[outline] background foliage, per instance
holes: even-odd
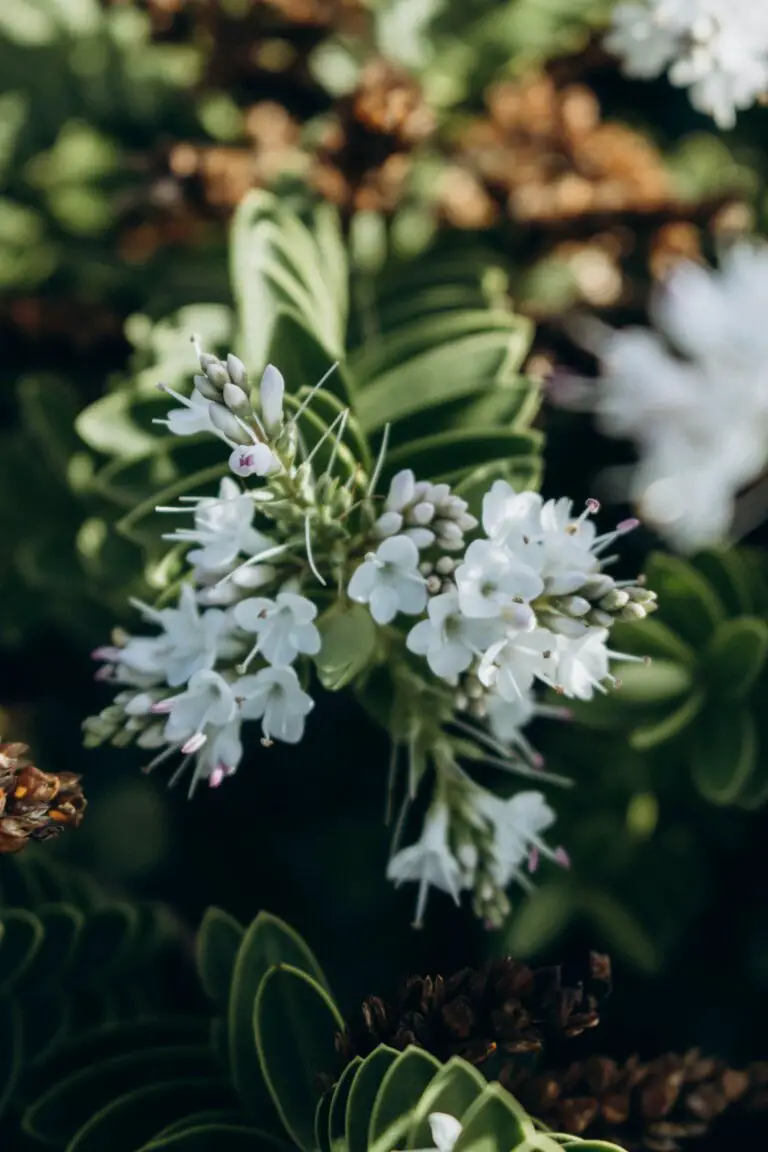
[[[540,376],[552,362],[584,366],[559,318],[584,303],[612,323],[641,318],[648,285],[679,255],[710,253],[722,237],[765,221],[765,109],[753,109],[723,138],[666,83],[634,84],[620,78],[595,41],[608,5],[570,0],[391,1],[370,7],[347,0],[196,3],[5,0],[0,15],[0,671],[3,735],[31,742],[41,768],[85,771],[91,807],[84,829],[45,854],[80,867],[128,900],[166,900],[191,923],[213,902],[248,923],[263,905],[299,925],[351,1003],[412,971],[455,968],[493,953],[570,956],[590,946],[609,948],[620,961],[610,1026],[623,1049],[701,1045],[735,1062],[767,1056],[768,918],[764,896],[766,579],[759,532],[739,552],[680,561],[660,553],[647,532],[628,539],[627,575],[645,567],[663,605],[641,640],[655,658],[582,727],[545,725],[533,735],[553,766],[579,783],[554,799],[575,869],[518,906],[506,932],[491,936],[435,899],[427,933],[409,932],[410,894],[394,895],[383,878],[389,835],[382,826],[387,740],[350,701],[328,696],[318,710],[312,749],[257,749],[228,787],[189,804],[140,776],[131,753],[80,750],[79,720],[106,701],[91,675],[87,650],[127,617],[126,596],[161,593],[176,578],[147,515],[154,494],[215,464],[204,444],[159,442],[150,421],[165,407],[154,382],[178,386],[190,376],[189,331],[217,350],[239,340],[250,362],[272,357],[300,387],[346,350],[339,380],[374,446],[387,418],[420,448],[424,469],[437,476],[483,459],[511,463],[514,478],[578,500],[597,493],[597,474],[630,459],[624,447],[598,438],[587,418],[541,406]],[[79,925],[85,906],[48,867],[30,916],[44,924],[53,903]],[[270,186],[238,214],[234,265],[228,265],[227,230],[243,193]]]

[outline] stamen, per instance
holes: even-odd
[[[345,409],[343,415],[341,425],[336,437],[332,451],[326,474],[329,478],[331,476],[335,465],[337,455],[345,433],[350,411],[349,409]]]
[[[388,448],[391,425],[388,422],[384,427],[380,449],[372,476],[368,487],[367,494],[370,497],[374,494],[380,478]]]
[[[327,583],[320,573],[315,563],[312,552],[310,520],[308,514],[305,518],[305,543],[308,563],[312,572],[322,586],[327,586]]]
[[[239,675],[245,675],[247,672],[248,666],[259,652],[260,646],[260,639],[258,639],[254,646],[242,662],[236,666],[236,670]]]
[[[269,548],[257,554],[245,561],[223,577],[213,586],[216,588],[220,587],[234,578],[236,574],[244,570],[249,567],[268,559],[271,559],[286,552],[292,546],[286,543]]]
[[[207,741],[207,737],[203,732],[198,731],[181,746],[181,752],[186,755],[192,755],[201,749]]]
[[[316,394],[339,365],[340,361],[336,361],[327,371],[316,385],[314,385],[310,392],[302,403],[289,423],[296,424],[298,420],[307,408]]]
[[[348,409],[343,412],[338,414],[332,422],[326,429],[305,460],[306,465],[310,463],[317,452],[325,441],[332,433],[337,424],[341,421],[345,422],[348,415]]]

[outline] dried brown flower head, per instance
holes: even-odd
[[[76,828],[81,823],[86,807],[79,776],[72,773],[51,774],[41,771],[26,759],[27,746],[19,743],[0,743],[0,854],[20,852],[30,840],[43,840],[57,835],[68,827]]]

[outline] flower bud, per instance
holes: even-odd
[[[609,613],[599,609],[594,608],[585,619],[586,623],[596,627],[607,628],[612,626],[614,622],[613,616]]]
[[[245,366],[239,358],[230,353],[227,357],[226,364],[227,370],[230,378],[237,386],[244,387],[247,385],[247,374]]]
[[[233,412],[242,416],[250,413],[250,402],[248,397],[244,390],[238,385],[228,381],[224,386],[223,391],[223,399],[226,406]]]
[[[251,438],[246,431],[238,422],[234,415],[223,405],[216,403],[212,403],[208,406],[212,424],[229,439],[240,445],[252,444]]]
[[[263,422],[267,431],[274,434],[283,424],[283,401],[285,388],[284,379],[279,370],[269,363],[265,369],[261,379],[259,391],[259,399]]]
[[[228,373],[220,361],[216,360],[208,365],[205,369],[205,375],[213,386],[221,391],[229,381]]]
[[[442,590],[442,582],[439,576],[432,574],[427,578],[426,582],[427,590],[430,595],[438,595]]]
[[[194,386],[199,393],[205,398],[212,401],[218,401],[220,398],[219,390],[210,382],[206,376],[198,374],[194,376]]]
[[[395,535],[400,532],[403,524],[403,519],[399,512],[392,511],[385,511],[376,522],[373,528],[373,536],[377,539],[383,539],[387,537]]]
[[[409,509],[406,514],[406,521],[410,524],[418,526],[425,526],[431,523],[435,513],[434,505],[426,501],[422,501]]]
[[[577,591],[583,596],[590,600],[597,600],[607,595],[614,589],[615,585],[613,578],[608,575],[601,573],[597,573],[589,578]]]
[[[657,593],[644,587],[638,586],[633,586],[626,590],[631,601],[647,605],[657,600]]]
[[[463,533],[459,525],[450,520],[440,520],[432,525],[437,533],[440,542],[460,543],[463,542]]]
[[[414,494],[415,480],[414,473],[408,468],[397,473],[391,481],[388,495],[385,502],[385,507],[389,510],[400,512],[411,502]]]
[[[559,599],[556,604],[559,609],[568,616],[578,618],[588,614],[592,606],[588,600],[583,597],[576,595],[570,595]]]
[[[456,562],[453,558],[446,556],[442,556],[437,561],[435,567],[438,574],[445,577],[453,574],[456,566]]]
[[[646,609],[643,605],[634,602],[630,602],[623,607],[617,614],[617,620],[624,622],[630,622],[640,620],[645,618],[647,614]]]
[[[608,612],[614,612],[624,608],[629,602],[629,595],[625,590],[617,588],[613,588],[610,592],[599,600],[598,604],[600,608]]]

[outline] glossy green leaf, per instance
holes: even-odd
[[[333,1094],[332,1089],[323,1093],[319,1100],[316,1107],[314,1125],[314,1132],[316,1148],[321,1152],[331,1152],[331,1146],[329,1134],[329,1128],[330,1112]]]
[[[366,1057],[359,1069],[351,1087],[347,1106],[346,1125],[347,1152],[368,1152],[368,1130],[373,1107],[382,1083],[390,1068],[398,1058],[399,1053],[394,1049],[382,1044]]]
[[[297,393],[301,388],[311,388],[326,374],[337,358],[330,353],[298,313],[291,308],[279,307],[276,312],[267,354],[267,361],[279,367],[286,383],[286,388],[289,394]],[[330,394],[343,398],[348,405],[351,401],[353,387],[343,364],[339,364],[323,386]]]
[[[409,1126],[413,1109],[417,1106],[423,1092],[435,1077],[442,1065],[433,1056],[420,1048],[409,1047],[397,1057],[385,1074],[371,1111],[368,1132],[368,1141],[370,1152],[388,1152],[403,1140]]]
[[[170,1078],[203,1077],[214,1073],[208,1046],[191,1047],[146,1049],[125,1055],[120,1055],[65,1077],[35,1101],[24,1116],[24,1131],[33,1138],[59,1147],[65,1146],[88,1121],[90,1117],[117,1097],[142,1086],[151,1085]]]
[[[735,702],[713,701],[702,713],[697,723],[689,752],[693,779],[697,788],[706,799],[715,804],[730,804],[737,800],[742,790],[747,787],[757,766],[758,741],[755,720],[749,708]]]
[[[711,585],[694,567],[677,557],[664,553],[655,552],[651,557],[646,567],[648,586],[658,594],[659,612],[663,622],[669,624],[680,637],[698,650],[707,643],[724,617],[723,607]]]
[[[710,681],[717,692],[728,698],[737,698],[744,695],[751,689],[764,667],[768,648],[768,623],[753,617],[742,617],[722,623],[718,628],[708,648],[705,658]]]
[[[362,1058],[356,1056],[346,1067],[339,1078],[332,1093],[327,1125],[328,1141],[331,1149],[339,1143],[342,1147],[346,1134],[346,1117],[350,1091],[356,1075],[362,1063]]]
[[[507,946],[511,954],[525,956],[534,954],[559,937],[569,924],[573,910],[570,888],[561,882],[542,885],[530,894],[512,913],[507,939]]]
[[[0,992],[11,987],[23,974],[31,964],[42,944],[44,937],[44,931],[41,921],[31,913],[23,909],[17,908],[0,912],[4,930],[0,945]]]
[[[428,1118],[431,1113],[446,1113],[460,1120],[469,1109],[484,1092],[487,1082],[478,1069],[455,1056],[446,1063],[425,1090],[414,1112],[406,1144],[409,1149],[429,1148],[433,1142]]]
[[[315,660],[319,680],[326,690],[337,691],[347,686],[368,666],[375,652],[378,639],[378,631],[367,607],[357,604],[334,606],[319,619],[318,624],[322,639],[321,649]]]
[[[205,913],[198,932],[195,949],[198,973],[204,991],[218,1007],[225,1010],[229,1003],[231,981],[238,951],[244,938],[244,929],[232,916],[217,907],[209,907]]]
[[[755,610],[751,597],[749,578],[746,571],[741,549],[729,549],[725,550],[706,550],[690,558],[690,562],[702,575],[715,591],[728,614],[734,616],[748,615]]]
[[[335,1034],[344,1028],[343,1020],[329,995],[316,980],[300,969],[282,964],[270,969],[260,984],[253,1013],[253,1024],[260,1065],[275,1107],[289,1135],[306,1152],[313,1151],[315,1113],[320,1095],[319,1078],[323,1075],[332,1075],[336,1064]]]
[[[232,1104],[231,1090],[224,1082],[189,1078],[158,1083],[125,1093],[94,1114],[67,1146],[68,1152],[135,1152],[149,1141],[153,1135],[174,1120],[193,1111],[226,1108]]]
[[[22,1054],[22,1033],[21,1020],[18,1008],[13,1002],[10,996],[0,996],[0,1120],[13,1094],[15,1085],[21,1068]]]
[[[697,718],[705,703],[707,694],[702,690],[695,690],[678,706],[659,719],[635,728],[630,735],[630,745],[641,752],[668,741],[682,732]]]
[[[295,931],[276,917],[262,911],[247,929],[236,960],[232,976],[228,1018],[229,1034],[229,1058],[233,1084],[245,1106],[257,1116],[261,1107],[268,1106],[269,1097],[266,1093],[253,1034],[253,1012],[258,990],[264,976],[273,965],[286,964],[305,972],[327,989],[327,983],[321,969],[309,948]]]
[[[611,633],[611,646],[616,650],[649,657],[654,661],[659,659],[694,668],[698,658],[694,649],[684,641],[669,627],[654,616],[641,621],[616,624]]]
[[[404,467],[411,466],[420,475],[428,476],[433,480],[444,479],[451,481],[479,466],[488,469],[494,460],[499,460],[505,469],[509,466],[510,459],[518,456],[527,457],[535,453],[541,444],[539,433],[502,429],[465,430],[458,429],[402,444],[393,448],[388,454],[382,474],[385,480]]]
[[[221,1124],[226,1125],[233,1124],[238,1126],[242,1124],[242,1116],[238,1110],[208,1110],[193,1112],[173,1121],[154,1136],[151,1143],[145,1146],[150,1148],[157,1142],[205,1125]]]
[[[532,1121],[509,1093],[498,1084],[488,1085],[483,1094],[470,1108],[463,1118],[462,1131],[454,1146],[454,1152],[496,1152],[500,1149],[515,1149],[533,1139],[535,1132]]]

